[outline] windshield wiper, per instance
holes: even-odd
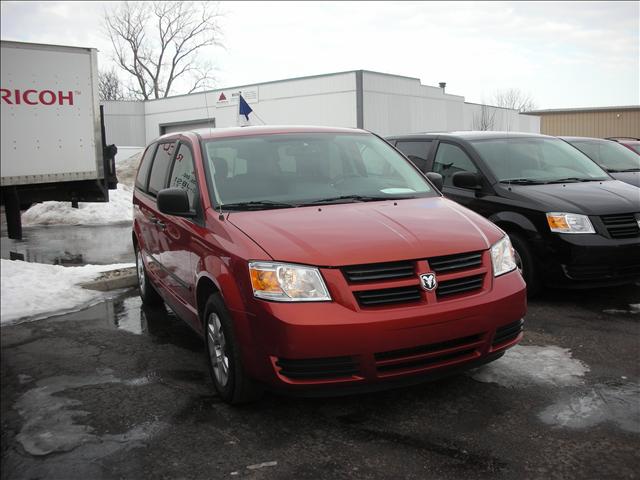
[[[397,200],[417,198],[414,196],[377,196],[355,195],[342,195],[344,196],[333,197],[322,199],[314,200],[300,204],[305,206],[309,206],[321,204],[340,203],[345,203],[345,201],[362,202],[374,201],[389,200]]]
[[[607,169],[608,172],[613,173],[633,172],[640,171],[640,168],[636,167],[635,168],[623,169]]]
[[[223,204],[221,206],[222,209],[233,210],[260,210],[265,209],[288,208],[293,208],[297,206],[297,205],[281,202],[266,200],[260,201],[252,201]]]
[[[537,185],[546,183],[546,182],[539,180],[535,180],[527,178],[515,178],[511,179],[508,179],[500,180],[500,183],[512,184],[527,185]]]
[[[604,179],[589,178],[579,177],[565,177],[567,178],[556,179],[547,181],[546,183],[555,183],[576,182],[581,182],[600,181]]]

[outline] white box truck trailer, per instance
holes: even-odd
[[[109,200],[108,190],[116,188],[115,163],[114,158],[117,151],[114,145],[106,146],[103,118],[98,96],[97,49],[1,41],[0,70],[1,150],[0,155],[1,187],[1,200],[7,219],[7,233],[10,238],[21,238],[20,211],[33,203],[49,200],[79,202],[105,202]]]

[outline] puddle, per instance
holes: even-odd
[[[135,387],[149,383],[136,379],[122,381],[107,371],[88,376],[63,376],[47,378],[36,383],[36,388],[30,389],[17,400],[14,407],[25,420],[20,432],[16,437],[27,453],[36,456],[44,456],[52,453],[69,452],[82,445],[89,443],[97,443],[103,445],[107,443],[121,444],[120,448],[128,442],[142,441],[149,438],[163,426],[158,422],[140,424],[121,434],[96,435],[92,427],[77,422],[90,413],[81,409],[82,402],[60,395],[64,391],[75,388],[108,383],[121,383]]]
[[[525,346],[517,345],[506,352],[504,356],[498,360],[476,370],[471,373],[473,379],[480,382],[495,383],[507,387],[519,387],[536,385],[563,386],[579,385],[583,381],[582,377],[589,371],[589,367],[580,361],[573,358],[569,349],[553,346]]]
[[[575,394],[552,405],[539,414],[539,418],[546,424],[562,427],[578,429],[592,427],[604,422],[612,422],[618,425],[621,429],[634,433],[640,433],[640,384],[628,383],[620,385],[609,385],[599,384],[588,390]]]
[[[24,227],[22,240],[13,240],[3,236],[0,240],[0,256],[4,259],[11,259],[11,252],[15,252],[23,256],[25,261],[40,263],[70,266],[76,266],[88,264],[100,264],[129,263],[135,260],[131,239],[131,223],[94,226],[68,226]]]

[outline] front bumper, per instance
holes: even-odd
[[[253,313],[233,311],[233,315],[247,315],[246,324],[251,325],[251,342],[243,350],[244,365],[250,375],[259,381],[279,390],[312,392],[329,388],[335,393],[388,385],[393,386],[399,382],[471,367],[497,358],[508,348],[519,342],[522,337],[523,318],[526,311],[526,287],[519,273],[513,272],[490,280],[490,287],[477,294],[465,295],[429,305],[399,306],[364,309],[343,304],[339,301],[316,303],[279,303],[255,300]]]
[[[622,239],[612,239],[596,234],[573,235],[567,234],[552,234],[545,244],[536,255],[543,266],[541,280],[549,286],[572,288],[590,288],[602,286],[612,286],[632,283],[640,279],[640,238]]]

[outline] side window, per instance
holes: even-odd
[[[421,171],[425,172],[427,164],[427,156],[431,145],[431,141],[399,141],[397,144],[397,148],[409,158]]]
[[[454,173],[463,171],[479,173],[477,169],[471,160],[463,150],[458,146],[446,143],[440,143],[436,155],[433,167],[433,171],[442,175],[444,186],[453,186],[452,177]]]
[[[169,183],[169,188],[181,188],[187,192],[191,209],[195,211],[195,203],[198,196],[198,189],[194,166],[194,160],[190,148],[185,144],[181,144],[176,155]]]
[[[152,144],[147,148],[141,161],[137,176],[135,182],[135,186],[141,190],[146,191],[148,173],[151,165],[151,161],[153,157],[155,151],[156,145]]]
[[[149,193],[153,195],[157,194],[159,190],[165,188],[165,183],[175,148],[175,142],[173,143],[161,143],[158,147],[154,158],[149,181]]]

